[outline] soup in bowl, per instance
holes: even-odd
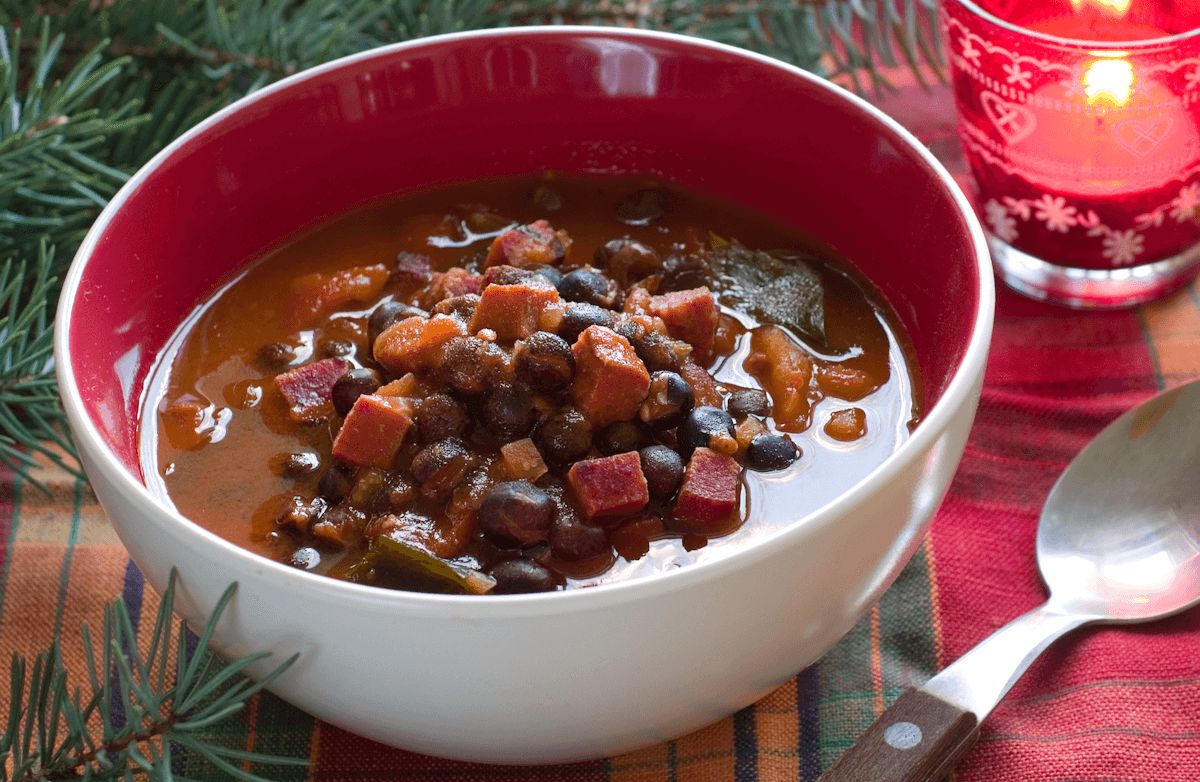
[[[528,763],[594,758],[677,736],[745,706],[821,655],[857,620],[913,553],[957,466],[978,398],[991,322],[992,281],[979,227],[951,178],[911,136],[867,104],[800,70],[735,49],[670,35],[585,28],[540,28],[447,36],[367,52],[299,74],[240,101],[189,132],[140,171],[106,209],[81,248],[66,283],[55,336],[64,401],[90,479],[136,563],[159,588],[177,567],[184,616],[200,620],[231,581],[240,593],[215,637],[218,650],[301,652],[301,660],[272,689],[318,717],[395,746],[462,759]]]

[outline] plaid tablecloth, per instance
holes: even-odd
[[[1108,422],[1157,390],[1200,376],[1200,291],[1195,284],[1167,300],[1128,313],[1084,314],[1038,305],[1002,289],[981,408],[959,473],[923,547],[880,603],[825,659],[752,707],[690,736],[625,756],[562,767],[498,768],[453,763],[382,747],[315,720],[271,696],[258,697],[245,713],[219,727],[230,743],[250,749],[311,758],[309,770],[264,771],[276,779],[351,780],[434,779],[656,781],[697,780],[814,780],[907,685],[922,681],[1001,625],[1045,599],[1032,554],[1038,510],[1053,481],[1077,451]],[[962,782],[1194,782],[1200,779],[1200,610],[1147,628],[1086,630],[1057,645],[1039,662],[984,725],[981,739],[956,777]],[[34,654],[61,629],[67,665],[80,671],[80,623],[98,626],[103,603],[123,594],[135,618],[152,616],[158,605],[87,488],[61,473],[43,472],[52,493],[45,495],[6,474],[0,486],[0,661],[16,650]],[[906,86],[880,102],[885,109],[916,131],[953,170],[962,173],[949,92]],[[185,758],[179,770],[192,778],[205,778],[202,764]]]

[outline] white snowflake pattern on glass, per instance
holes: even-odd
[[[1010,216],[1006,207],[996,200],[989,200],[985,205],[985,218],[994,235],[1006,242],[1013,242],[1019,235],[1016,226],[1016,220]]]
[[[1170,216],[1178,222],[1182,223],[1194,218],[1200,210],[1200,183],[1194,182],[1181,188],[1180,193],[1170,202]]]
[[[1031,85],[1032,72],[1024,70],[1019,62],[1014,62],[1004,65],[1003,69],[1006,75],[1006,83],[1010,85],[1015,85],[1027,89],[1031,89]]]
[[[970,60],[976,67],[980,66],[981,51],[975,48],[968,35],[965,35],[960,38],[961,53],[964,58]]]
[[[1134,229],[1120,231],[1112,231],[1106,234],[1103,240],[1103,256],[1117,265],[1131,265],[1139,254],[1143,251],[1144,237]]]
[[[1067,205],[1064,197],[1045,194],[1033,205],[1035,218],[1045,223],[1048,230],[1065,233],[1078,222],[1077,208]]]

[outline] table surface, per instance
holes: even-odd
[[[1200,291],[1195,283],[1170,298],[1130,312],[1078,313],[1030,302],[1004,289],[999,292],[995,335],[980,408],[961,468],[922,548],[876,607],[828,656],[757,704],[696,734],[625,756],[562,767],[498,768],[453,763],[385,748],[316,721],[269,695],[215,730],[236,746],[311,758],[309,770],[261,770],[273,779],[356,780],[414,779],[655,780],[814,780],[906,685],[921,682],[1001,625],[1045,599],[1032,554],[1037,511],[1053,481],[1079,449],[1110,420],[1156,391],[1200,376]],[[984,725],[979,743],[956,776],[962,782],[1061,781],[1102,782],[1192,782],[1200,778],[1200,611],[1193,611],[1148,628],[1087,630],[1069,638],[1044,656]],[[123,595],[136,617],[152,615],[158,604],[85,485],[45,467],[37,475],[51,490],[45,495],[9,474],[0,479],[0,655],[37,652],[61,629],[67,667],[81,671],[80,626],[99,626],[103,604]],[[953,107],[947,88],[924,90],[900,75],[897,90],[876,102],[917,133],[969,188],[955,135]],[[193,778],[211,778],[196,759],[184,757],[178,770]]]

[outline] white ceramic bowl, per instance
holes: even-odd
[[[444,36],[366,52],[290,77],[217,113],[154,158],[117,195],[88,234],[67,277],[57,320],[56,352],[63,399],[88,476],[131,555],[154,587],[162,589],[173,566],[181,572],[180,609],[190,621],[201,622],[230,581],[241,585],[215,641],[229,655],[265,649],[301,658],[271,689],[313,715],[370,738],[415,751],[468,760],[514,763],[573,761],[618,753],[686,734],[757,700],[825,653],[887,588],[918,545],[958,464],[977,403],[991,327],[994,290],[982,233],[965,199],[945,171],[911,135],[865,102],[809,74],[764,57],[686,37],[594,28],[535,28]],[[146,491],[137,462],[136,435],[143,382],[157,352],[188,311],[222,279],[280,239],[316,220],[382,195],[442,182],[546,168],[652,171],[807,227],[856,261],[887,295],[911,334],[932,405],[909,441],[857,486],[830,504],[729,556],[657,577],[567,593],[478,598],[386,591],[318,577],[248,553],[190,522]]]

